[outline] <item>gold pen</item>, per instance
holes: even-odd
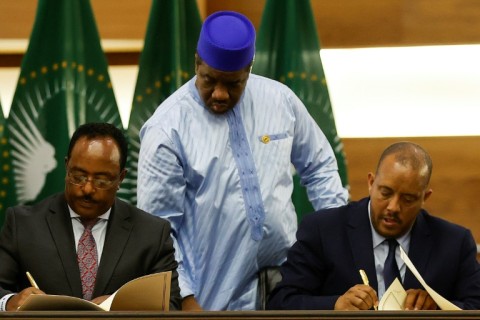
[[[363,283],[366,285],[369,285],[369,281],[365,271],[362,269],[359,270]]]
[[[39,288],[29,271],[27,271],[26,274],[29,281],[32,287],[35,287],[36,289],[40,289]]]
[[[363,284],[368,285],[369,285],[369,281],[366,273],[363,269],[360,269],[359,272],[361,276],[363,283]],[[377,306],[374,306],[374,309],[377,310]]]

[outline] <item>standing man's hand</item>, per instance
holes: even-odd
[[[100,296],[93,299],[90,301],[92,302],[98,305],[99,305],[104,302],[104,301],[110,297],[110,295],[102,295],[104,296]]]
[[[424,290],[420,289],[410,289],[406,291],[407,295],[405,302],[405,310],[437,310],[438,306],[428,293]]]
[[[32,294],[45,294],[44,292],[38,289],[33,287],[30,287],[23,290],[19,293],[17,294],[12,296],[8,301],[6,305],[6,311],[15,311],[22,305],[23,305],[27,298]]]
[[[334,306],[334,310],[367,310],[371,309],[375,306],[378,306],[378,298],[376,293],[374,289],[367,285],[362,284],[358,284],[351,288],[343,295],[338,298]]]
[[[193,295],[192,295],[185,297],[182,301],[182,311],[203,311],[202,307],[200,306]]]

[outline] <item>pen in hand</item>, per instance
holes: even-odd
[[[368,285],[369,285],[369,281],[365,271],[362,269],[360,269],[359,272],[361,276],[363,283],[363,284]]]
[[[363,283],[363,284],[368,285],[369,285],[369,281],[365,271],[362,269],[360,269],[359,272],[361,276]],[[377,306],[374,305],[374,309],[377,310]]]
[[[26,274],[29,281],[32,287],[37,288],[35,289],[39,289],[39,288],[29,271],[27,271]]]

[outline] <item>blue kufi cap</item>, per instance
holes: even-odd
[[[239,13],[231,11],[218,11],[207,17],[202,26],[197,46],[197,52],[202,59],[212,68],[222,71],[237,71],[247,67],[254,58],[255,48],[255,28],[248,18]]]

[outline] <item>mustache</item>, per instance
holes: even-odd
[[[390,214],[386,213],[382,215],[382,219],[386,219],[393,220],[397,222],[400,222],[399,215],[396,213],[392,213]]]
[[[79,198],[79,200],[80,200],[88,202],[96,203],[96,202],[91,195],[85,195],[77,198]]]

